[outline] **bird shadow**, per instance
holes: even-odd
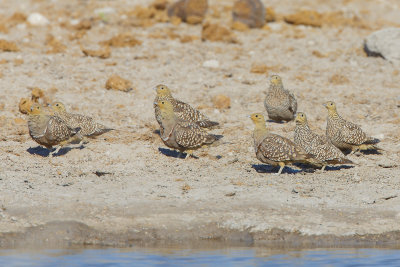
[[[354,153],[353,154],[357,156],[366,155],[382,155],[382,154],[379,150],[375,149],[367,149],[369,150],[364,150],[358,151]],[[346,155],[350,155],[352,151],[350,150],[346,150],[342,152]]]
[[[325,167],[325,171],[337,171],[343,169],[349,169],[354,168],[354,166],[348,165],[337,165],[333,166],[327,166]]]
[[[33,148],[32,147],[28,148],[27,151],[29,153],[32,155],[38,155],[42,157],[49,157],[51,152],[55,150],[57,148],[53,148],[50,150],[46,148],[39,146]],[[52,154],[53,158],[55,156],[61,156],[66,154],[73,149],[80,149],[80,150],[84,148],[84,145],[82,145],[78,147],[62,147],[56,154]]]
[[[171,157],[185,159],[187,155],[187,153],[179,153],[178,151],[162,148],[158,148],[159,152],[166,156]],[[198,159],[198,157],[191,155],[194,158]]]
[[[271,123],[284,124],[288,122],[284,121],[276,121],[271,119],[267,119],[269,120],[266,120],[266,122]]]
[[[253,163],[252,168],[256,170],[257,173],[272,173],[277,174],[279,170],[280,167],[273,166],[271,165],[258,164],[254,164]],[[300,172],[300,170],[295,170],[287,166],[285,166],[285,167],[282,171],[282,173],[294,174]]]
[[[27,152],[31,154],[32,155],[38,155],[42,157],[48,157],[50,153],[50,150],[46,148],[39,146],[35,147],[31,147],[27,149]]]

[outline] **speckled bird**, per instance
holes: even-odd
[[[159,115],[160,123],[160,132],[161,138],[165,145],[169,147],[180,151],[180,153],[187,151],[186,157],[192,154],[192,150],[199,148],[204,145],[208,145],[213,143],[218,140],[221,136],[209,134],[197,124],[177,117],[176,113],[174,113],[173,107],[172,103],[168,100],[160,100],[156,103],[154,103],[159,109],[160,113]]]
[[[383,150],[375,145],[380,141],[378,140],[367,136],[360,126],[353,123],[345,120],[337,113],[336,105],[333,101],[329,101],[324,104],[328,111],[327,125],[326,132],[327,137],[329,138],[333,145],[342,150],[351,150],[351,153],[362,150]]]
[[[307,153],[311,154],[317,159],[324,163],[322,169],[323,171],[327,165],[342,164],[354,164],[351,160],[347,159],[343,153],[328,140],[325,136],[321,136],[313,132],[309,127],[307,118],[305,114],[301,112],[298,112],[295,119],[296,125],[294,139],[295,144],[299,146],[304,149]]]
[[[294,119],[295,114],[297,110],[297,102],[293,94],[284,88],[281,77],[277,75],[272,75],[270,79],[270,86],[265,99],[264,104],[268,114],[269,118],[277,122],[284,121],[290,121]]]
[[[51,105],[55,112],[54,114],[61,118],[69,127],[73,128],[77,128],[77,127],[81,128],[80,133],[81,135],[89,137],[95,137],[110,131],[114,129],[105,126],[99,123],[95,122],[93,118],[84,115],[78,114],[69,113],[67,112],[64,104],[60,102],[56,102]]]
[[[192,107],[188,104],[174,98],[171,93],[170,89],[165,85],[160,84],[155,87],[157,94],[155,98],[154,103],[158,103],[161,100],[167,100],[172,103],[174,112],[178,118],[186,121],[191,122],[198,124],[201,128],[210,128],[219,125],[219,123],[212,121],[206,116],[197,110]],[[160,124],[160,110],[158,106],[154,104],[155,114],[156,119]]]
[[[261,162],[280,167],[278,174],[280,175],[285,165],[300,162],[320,165],[322,163],[315,159],[312,155],[307,153],[300,147],[290,140],[277,134],[270,133],[267,129],[264,116],[259,113],[255,113],[250,116],[255,126],[253,134],[254,144],[256,156]]]
[[[29,113],[28,122],[29,133],[33,140],[39,144],[44,146],[50,150],[54,146],[58,146],[56,150],[50,154],[52,155],[57,154],[61,147],[67,144],[76,140],[80,141],[82,137],[79,132],[80,128],[79,127],[73,128],[68,126],[60,117],[47,114],[44,110],[42,106],[38,104],[34,104],[31,108]]]

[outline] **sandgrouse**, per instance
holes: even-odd
[[[272,75],[270,79],[270,86],[265,99],[264,104],[268,114],[268,116],[271,120],[279,122],[282,121],[290,121],[294,119],[295,114],[297,110],[297,102],[293,94],[284,88],[281,77],[277,75]]]
[[[219,125],[219,123],[212,121],[206,116],[197,110],[192,107],[188,104],[174,98],[171,93],[170,89],[165,85],[160,84],[155,87],[157,94],[155,98],[154,103],[158,103],[161,100],[168,100],[173,105],[173,110],[177,117],[183,120],[197,124],[201,127],[208,128]],[[154,104],[155,114],[156,119],[160,124],[160,108],[155,104]]]
[[[337,113],[335,102],[329,101],[324,104],[328,111],[327,125],[326,132],[327,137],[329,138],[333,145],[342,150],[351,150],[351,153],[362,150],[382,150],[375,145],[380,141],[367,135],[358,125],[345,120]]]
[[[296,125],[294,139],[295,144],[301,147],[308,153],[313,155],[316,159],[321,161],[323,164],[322,170],[325,170],[326,165],[343,164],[352,164],[352,161],[346,158],[344,154],[329,141],[325,136],[321,136],[315,133],[310,129],[306,115],[302,112],[298,112],[295,119]]]
[[[33,140],[39,144],[44,146],[50,150],[54,146],[58,145],[57,149],[50,154],[53,156],[58,153],[58,152],[62,146],[73,141],[78,140],[80,141],[82,137],[79,132],[81,128],[77,127],[74,128],[67,125],[60,117],[47,114],[44,110],[43,107],[38,104],[34,104],[31,108],[29,113],[28,122],[29,133]]]
[[[256,156],[261,162],[276,166],[280,166],[278,174],[282,174],[281,173],[285,165],[298,162],[309,163],[313,164],[320,163],[314,159],[312,155],[307,153],[300,147],[290,140],[286,138],[276,134],[270,133],[267,129],[265,123],[265,119],[263,115],[259,113],[255,113],[250,116],[255,126],[253,134],[254,144]]]
[[[180,151],[180,153],[187,150],[188,152],[186,156],[187,158],[191,154],[193,150],[198,148],[204,145],[211,144],[219,139],[221,136],[209,134],[197,124],[193,122],[184,120],[178,117],[174,112],[172,103],[168,100],[160,100],[154,104],[159,110],[160,128],[160,132],[161,138],[165,145],[169,147]]]

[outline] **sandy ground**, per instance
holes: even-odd
[[[9,25],[7,33],[0,33],[0,38],[15,42],[19,52],[1,52],[0,107],[1,136],[0,149],[0,246],[22,246],[53,241],[77,244],[134,244],[142,242],[192,242],[202,240],[222,240],[260,244],[276,241],[289,245],[299,242],[313,242],[318,245],[346,241],[380,241],[398,245],[400,225],[400,177],[399,112],[400,80],[399,69],[383,59],[367,57],[362,49],[364,38],[375,30],[385,27],[400,25],[400,6],[397,0],[381,1],[346,0],[341,2],[309,0],[295,1],[264,1],[281,17],[304,8],[325,12],[341,11],[345,17],[357,16],[359,24],[349,25],[341,23],[316,27],[290,25],[281,20],[268,24],[270,29],[257,29],[241,32],[234,30],[238,43],[201,41],[201,25],[157,23],[147,27],[138,26],[131,14],[136,5],[148,6],[148,1],[21,1],[1,5],[0,14],[5,20],[17,11],[26,15],[39,11],[51,21],[48,26],[30,26],[24,21]],[[286,87],[294,92],[298,100],[299,110],[307,113],[312,129],[324,134],[327,114],[322,103],[328,100],[336,100],[339,113],[345,118],[357,123],[370,135],[381,139],[382,154],[361,154],[348,156],[357,164],[353,167],[331,167],[325,172],[288,167],[280,177],[274,174],[277,169],[260,163],[255,157],[251,139],[252,123],[246,116],[253,112],[265,112],[263,101],[268,84],[268,75],[280,73]],[[30,97],[32,87],[40,87],[49,99],[63,101],[72,112],[90,115],[116,130],[91,141],[83,147],[63,151],[62,155],[52,158],[29,137],[25,115],[18,112],[18,102],[23,97]],[[157,127],[152,106],[155,93],[151,88],[160,83],[166,83],[172,90],[174,96],[199,108],[212,119],[220,122],[223,127],[212,132],[224,135],[224,144],[195,151],[198,158],[178,159],[164,146],[155,131]],[[84,56],[80,48],[100,49],[99,42],[125,32],[133,34],[143,44],[129,47],[111,47],[111,56],[106,59]],[[209,1],[210,9],[206,19],[230,28],[230,1]],[[106,80],[114,73],[132,82],[134,90],[126,92],[105,89]],[[293,138],[294,121],[286,124],[267,123],[272,132]],[[49,33],[67,47],[60,53],[47,53],[51,48],[45,41]],[[218,93],[228,96],[231,101],[230,109],[215,109],[212,100]],[[83,19],[91,19],[91,28],[78,38],[76,29],[71,25]],[[268,73],[260,74],[250,72],[253,66],[263,64],[269,68]],[[218,60],[219,68],[203,68],[203,61]],[[112,8],[111,13],[97,15],[95,10],[104,7]],[[180,42],[182,36],[193,38],[192,42]]]

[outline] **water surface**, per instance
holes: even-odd
[[[14,250],[0,250],[0,266],[263,266],[267,265],[272,266],[366,266],[400,266],[400,250],[386,249],[320,249],[298,250],[275,250],[267,248],[228,248],[215,250],[197,249],[171,249],[131,248],[129,249],[77,249],[28,251]]]

